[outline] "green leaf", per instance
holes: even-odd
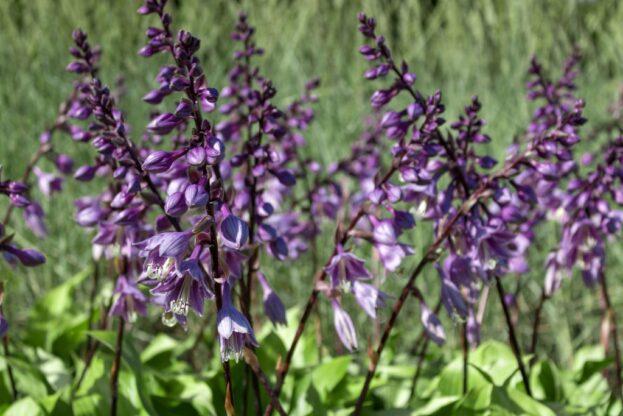
[[[459,401],[454,409],[455,414],[465,415],[476,414],[483,414],[488,408],[491,402],[491,397],[494,387],[493,383],[488,385],[484,385],[476,388],[471,388],[465,396]]]
[[[73,401],[72,406],[74,416],[83,416],[106,415],[108,409],[107,405],[100,394],[91,394],[91,395],[85,396],[78,398]]]
[[[31,311],[31,318],[49,320],[62,314],[75,304],[74,289],[81,283],[92,273],[92,268],[88,267],[67,280],[62,284],[49,291],[46,295],[42,297]]]
[[[140,360],[145,364],[159,355],[171,352],[177,347],[179,346],[179,342],[171,337],[165,334],[157,334],[154,338],[146,348],[144,349],[140,355]]]
[[[510,412],[511,414],[547,416],[557,416],[550,408],[527,395],[526,393],[511,387],[504,387],[494,386],[491,396],[491,410],[496,411],[503,411]]]
[[[604,369],[610,366],[614,362],[613,358],[604,356],[603,347],[596,345],[584,347],[578,350],[574,357],[574,364],[573,368],[575,375],[575,379],[578,384],[584,383],[594,375],[601,372]]]
[[[60,390],[71,383],[71,375],[65,366],[64,362],[57,357],[40,349],[37,352],[39,360],[38,365],[39,369],[44,376],[46,380],[55,391]]]
[[[43,410],[32,397],[26,397],[17,401],[10,406],[4,414],[4,416],[42,416],[45,414]]]
[[[432,416],[437,415],[439,416],[451,414],[451,410],[458,401],[460,396],[440,396],[433,399],[429,401],[422,407],[421,407],[412,413],[412,416]]]
[[[312,382],[323,398],[327,393],[334,389],[342,379],[346,376],[349,365],[351,361],[352,357],[347,355],[328,360],[316,368],[312,373]]]
[[[561,400],[563,395],[559,373],[555,365],[549,361],[540,361],[534,365],[530,372],[530,382],[534,398],[548,401],[557,402]]]
[[[116,340],[116,335],[115,331],[109,330],[92,330],[87,332],[89,336],[92,337],[103,345],[110,350],[114,352],[115,348]]]

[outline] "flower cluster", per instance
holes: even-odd
[[[360,49],[361,54],[376,65],[364,74],[367,79],[385,78],[390,74],[396,76],[389,88],[378,90],[370,97],[373,109],[382,110],[404,91],[413,100],[405,109],[384,111],[381,121],[385,136],[394,141],[391,151],[403,185],[382,193],[375,189],[370,195],[380,195],[394,203],[401,200],[415,206],[416,215],[424,220],[431,221],[438,237],[443,237],[443,252],[447,253],[444,260],[435,263],[441,282],[441,296],[443,304],[450,315],[467,322],[472,339],[477,339],[478,325],[472,310],[483,285],[510,272],[520,273],[528,270],[524,257],[532,233],[524,215],[540,203],[533,190],[532,184],[557,178],[573,170],[574,164],[568,162],[573,146],[578,142],[577,129],[585,120],[581,117],[583,102],[572,97],[575,57],[567,63],[564,76],[555,89],[543,81],[538,64],[534,62],[530,72],[539,76],[532,84],[531,98],[548,97],[548,105],[537,110],[523,149],[520,144],[512,146],[501,170],[491,173],[498,163],[495,158],[479,151],[479,145],[490,142],[490,137],[481,131],[485,123],[478,114],[482,106],[475,96],[462,117],[449,126],[454,133],[440,131],[445,122],[442,116],[444,108],[439,91],[428,97],[413,89],[415,75],[410,72],[406,63],[397,66],[383,36],[375,35],[376,20],[360,14],[360,33],[371,42]],[[434,340],[440,341],[438,320],[431,317],[432,312],[423,304],[429,335]],[[387,230],[401,230],[400,223],[411,224],[405,215],[400,215]],[[375,235],[389,235],[379,229],[375,223]],[[445,225],[455,218],[450,229]]]
[[[307,249],[306,238],[310,225],[297,212],[290,210],[285,202],[294,196],[293,187],[304,174],[298,170],[298,149],[305,143],[301,135],[314,115],[305,105],[316,100],[310,93],[316,84],[309,84],[305,95],[283,112],[271,103],[277,92],[272,83],[261,75],[259,69],[252,66],[252,57],[263,54],[253,41],[254,29],[248,24],[246,15],[241,14],[232,38],[242,43],[242,49],[234,54],[236,62],[229,75],[230,84],[220,92],[209,85],[196,53],[200,46],[199,40],[187,32],[172,33],[172,18],[165,10],[166,1],[146,0],[139,10],[142,15],[157,14],[161,25],[147,29],[148,43],[138,54],[148,57],[161,52],[170,54],[175,64],[162,67],[156,79],[160,87],[146,94],[143,100],[151,104],[162,104],[168,96],[181,93],[173,112],[155,113],[146,130],[147,141],[160,144],[164,136],[174,132],[173,150],[150,150],[141,165],[156,187],[167,192],[162,205],[169,222],[177,230],[168,232],[166,221],[156,225],[156,234],[136,246],[145,260],[140,281],[151,286],[151,292],[164,298],[164,323],[185,322],[190,307],[202,315],[205,299],[216,299],[218,327],[223,361],[240,358],[245,346],[257,346],[250,317],[251,288],[256,280],[261,284],[266,316],[275,324],[285,323],[285,307],[260,269],[260,247],[279,262],[294,258]],[[218,110],[227,118],[213,126],[205,116],[216,109],[219,96],[227,100]],[[232,293],[237,284],[240,288],[241,313],[233,306]]]

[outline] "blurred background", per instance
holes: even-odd
[[[259,65],[279,89],[276,103],[286,104],[302,92],[304,83],[315,76],[321,79],[316,119],[307,134],[309,154],[326,164],[349,153],[350,145],[363,129],[362,119],[370,112],[369,97],[377,84],[362,79],[368,63],[356,52],[363,41],[357,30],[356,13],[361,10],[377,18],[379,33],[384,33],[396,56],[403,57],[418,76],[417,88],[428,95],[438,88],[443,91],[449,121],[456,117],[474,94],[480,96],[494,153],[501,156],[513,137],[524,130],[534,106],[525,100],[526,73],[531,56],[537,54],[550,74],[557,77],[563,62],[575,44],[583,53],[578,95],[587,99],[586,114],[592,124],[608,118],[607,106],[617,99],[623,75],[623,2],[612,0],[513,0],[413,0],[409,1],[287,0],[240,1],[220,0],[170,0],[175,28],[187,29],[202,40],[200,55],[211,85],[220,88],[227,84],[226,74],[232,63],[233,43],[229,37],[239,11],[248,11],[250,23],[257,28],[257,43],[267,50]],[[144,128],[148,108],[140,99],[155,85],[154,78],[165,56],[147,60],[136,54],[145,41],[144,28],[157,22],[153,17],[141,18],[135,11],[141,2],[124,0],[1,0],[0,11],[0,159],[4,168],[3,177],[17,178],[38,144],[39,133],[53,122],[59,104],[71,90],[72,75],[66,72],[73,28],[86,30],[92,43],[102,46],[101,77],[111,85],[122,75],[128,90],[120,104],[137,139]],[[89,266],[90,235],[73,223],[73,199],[98,190],[98,183],[84,184],[68,180],[63,193],[47,201],[39,195],[46,213],[51,238],[40,242],[16,220],[12,221],[23,245],[39,247],[49,258],[45,266],[17,273],[0,262],[0,275],[8,280],[7,309],[12,325],[18,326],[27,319],[26,307],[52,287]],[[562,363],[569,362],[577,345],[597,342],[599,318],[598,294],[584,288],[579,278],[574,280],[545,308],[543,348]],[[524,277],[520,306],[523,336],[529,333],[530,312],[542,287],[544,254],[557,238],[552,230],[545,230],[541,239],[543,250],[535,250],[531,273]],[[310,291],[311,270],[303,264],[296,267],[274,266],[276,285],[289,308]],[[622,312],[621,251],[619,243],[612,245],[610,258],[616,306]],[[60,135],[55,138],[57,149],[87,163],[92,150]],[[496,306],[492,304],[483,338],[500,338],[503,328]],[[430,234],[423,226],[414,240],[417,259]],[[435,271],[428,271],[423,289],[437,296]],[[419,332],[419,320],[413,318],[413,328],[405,321],[402,335]],[[388,278],[387,291],[395,294],[401,275]],[[510,276],[506,288],[514,291],[516,283]],[[360,325],[362,340],[372,330]],[[449,336],[451,344],[459,337]]]

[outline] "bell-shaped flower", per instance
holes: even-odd
[[[151,152],[147,157],[143,163],[142,168],[146,171],[151,173],[155,173],[166,172],[172,165],[176,160],[185,154],[186,149],[180,149],[175,151],[170,152],[159,150]]]
[[[366,279],[371,278],[371,274],[365,267],[365,262],[350,252],[344,252],[342,246],[338,246],[337,254],[334,255],[325,270],[332,279],[332,285],[335,287],[340,286],[341,283],[349,281],[353,282],[359,279]]]
[[[146,307],[147,299],[145,295],[138,289],[133,281],[129,279],[124,274],[118,277],[114,293],[115,299],[110,309],[109,314],[111,316],[120,316],[129,322],[135,322],[137,314],[144,316],[146,315]]]
[[[38,266],[45,263],[46,259],[44,255],[38,251],[33,249],[20,249],[10,244],[0,244],[0,250],[10,261],[16,259],[20,261],[24,266],[29,267],[33,267]]]
[[[439,274],[441,281],[441,296],[442,302],[448,313],[453,318],[458,317],[461,319],[466,319],[468,312],[468,307],[458,287],[450,280],[445,271],[441,268],[438,263],[434,265]]]
[[[172,326],[179,322],[184,326],[190,307],[194,310],[197,315],[202,316],[204,308],[204,300],[213,298],[213,294],[206,285],[206,277],[200,263],[201,246],[196,246],[192,254],[187,260],[180,262],[176,272],[170,273],[150,291],[154,294],[163,294],[164,298],[165,310],[163,316],[163,323],[168,326]]]
[[[220,227],[220,234],[223,244],[235,250],[240,250],[247,242],[249,235],[249,230],[247,225],[244,221],[232,214],[228,214],[221,222]]]
[[[140,279],[152,279],[161,280],[168,276],[174,269],[175,264],[184,256],[188,249],[192,235],[192,231],[185,231],[183,232],[169,232],[161,233],[135,244],[139,250],[139,255],[146,258],[143,268],[143,272]]]
[[[41,206],[37,202],[33,202],[24,209],[24,218],[25,222],[28,227],[36,236],[40,238],[44,238],[48,236],[47,228],[44,222],[44,212]]]
[[[446,337],[445,332],[441,323],[439,319],[427,306],[424,302],[420,302],[421,310],[421,321],[423,325],[425,331],[429,338],[434,342],[439,345],[443,345],[446,341]]]
[[[264,274],[258,271],[257,277],[262,287],[263,293],[263,304],[266,315],[275,326],[280,324],[285,325],[287,324],[285,306],[277,294],[271,288]]]
[[[351,289],[358,303],[361,307],[371,318],[376,319],[376,310],[385,306],[385,301],[388,297],[388,295],[372,285],[363,283],[359,281],[354,281],[351,286]]]
[[[37,177],[37,181],[39,188],[44,195],[50,197],[53,193],[62,191],[63,179],[52,174],[43,171],[39,167],[35,166],[33,169],[33,171]]]
[[[221,309],[217,312],[217,328],[219,335],[221,354],[221,358],[223,362],[228,361],[233,358],[237,361],[242,357],[246,345],[257,347],[260,346],[255,338],[253,330],[249,322],[244,315],[233,306],[231,295],[231,288],[229,282],[225,282],[222,287],[223,292]]]
[[[346,311],[343,310],[338,300],[334,298],[331,300],[334,316],[334,323],[337,334],[342,343],[348,350],[352,352],[357,350],[358,346],[356,332],[352,320]]]

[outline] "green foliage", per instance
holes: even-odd
[[[366,414],[383,415],[393,414],[426,415],[580,415],[587,414],[614,415],[621,411],[621,403],[614,400],[601,371],[612,363],[598,346],[579,349],[569,370],[560,369],[552,360],[539,360],[531,367],[530,380],[534,398],[527,395],[519,377],[514,355],[507,345],[489,340],[469,354],[468,394],[462,394],[462,357],[457,352],[443,355],[436,346],[427,356],[414,397],[410,395],[415,369],[414,360],[394,351],[392,363],[382,361],[366,402]],[[77,282],[84,278],[80,273],[57,288],[30,309],[32,321],[44,337],[26,337],[10,359],[22,398],[11,405],[7,377],[0,378],[0,400],[6,415],[106,415],[109,411],[109,376],[117,334],[110,330],[81,331],[81,341],[61,349],[43,350],[40,345],[55,345],[51,340],[63,335],[61,330],[53,331],[61,317],[75,314],[75,305],[62,299],[70,298]],[[189,351],[192,345],[186,336],[164,332],[150,339],[139,327],[130,326],[124,338],[119,394],[119,414],[184,416],[189,415],[223,414],[223,385],[216,345],[199,348],[202,366],[195,368]],[[351,412],[362,386],[365,363],[350,355],[308,354],[301,349],[280,398],[287,411],[297,415],[342,415]],[[290,318],[290,326],[274,330],[265,327],[259,336],[262,347],[257,351],[261,366],[268,375],[285,352],[284,345],[288,345],[295,331],[295,320]],[[100,344],[79,389],[75,389],[78,376],[84,367],[84,345],[87,335]],[[232,363],[232,373],[240,381],[245,377],[244,363]],[[305,332],[301,341],[305,345],[314,345],[315,339],[313,332]],[[235,392],[240,405],[245,390],[239,387]],[[298,310],[289,310],[288,315],[294,318]],[[269,398],[262,392],[262,401],[265,405]],[[217,358],[205,360],[208,354]],[[248,412],[252,412],[250,396]]]

